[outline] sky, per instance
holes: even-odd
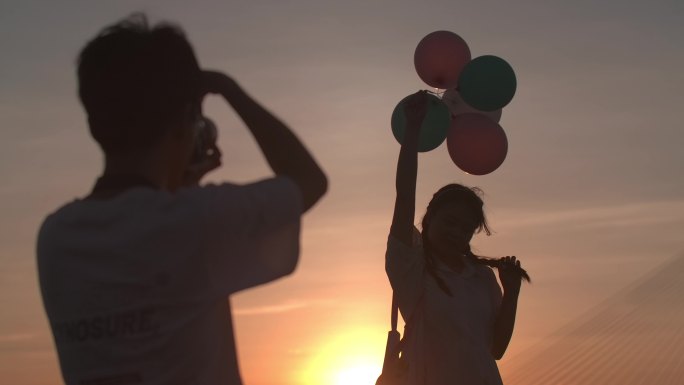
[[[436,30],[451,30],[465,39],[474,57],[491,53],[507,60],[516,72],[518,87],[513,101],[504,108],[501,123],[509,139],[509,152],[503,165],[492,174],[477,177],[464,174],[452,163],[444,145],[419,157],[416,224],[434,191],[452,181],[480,187],[485,191],[485,209],[495,234],[475,236],[472,247],[486,256],[517,255],[534,280],[522,288],[515,333],[500,367],[506,381],[509,361],[524,357],[551,334],[684,250],[683,126],[679,120],[684,90],[683,3],[676,1],[476,1],[236,1],[111,1],[0,1],[0,184],[0,377],[16,384],[61,384],[56,355],[38,289],[35,260],[35,237],[43,217],[64,203],[87,194],[103,165],[100,151],[88,134],[85,118],[76,96],[75,59],[81,47],[103,27],[137,11],[146,12],[152,22],[171,20],[183,26],[203,67],[228,72],[256,99],[284,120],[309,148],[329,176],[331,190],[304,218],[301,261],[293,276],[232,296],[241,370],[246,384],[373,384],[381,363],[389,317],[391,291],[384,273],[384,253],[394,198],[394,175],[399,148],[388,124],[393,108],[404,96],[427,87],[413,69],[413,51],[422,37]],[[229,107],[216,97],[205,102],[205,113],[218,123],[224,166],[206,177],[207,182],[248,182],[272,176],[253,139]]]

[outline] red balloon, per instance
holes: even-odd
[[[483,175],[491,173],[499,167],[506,158],[508,147],[507,137],[502,127],[498,124],[482,114],[468,113],[454,116],[447,137],[447,145],[449,154],[455,164],[466,173],[474,175]]]
[[[414,53],[414,63],[416,71],[421,79],[426,83],[432,87],[443,89],[457,87],[460,74],[462,70],[471,59],[471,54],[468,45],[461,37],[454,33],[449,31],[437,31],[429,34],[422,39],[417,46]]]

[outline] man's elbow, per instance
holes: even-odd
[[[282,276],[288,276],[293,274],[296,270],[298,266],[299,262],[299,258],[297,257],[298,258],[294,258],[287,267],[284,272],[284,275]]]
[[[316,188],[316,194],[317,196],[316,201],[320,200],[323,196],[327,193],[329,184],[327,176],[326,176],[321,170],[320,175],[317,179]]]
[[[296,270],[299,264],[301,254],[301,250],[299,244],[297,244],[286,257],[280,260],[280,264],[277,268],[277,272],[278,278],[286,277],[293,274]],[[274,250],[274,254],[278,253]]]
[[[303,201],[304,211],[307,211],[319,201],[326,193],[328,189],[328,180],[326,175],[321,171],[316,177],[309,180],[302,190],[303,190]]]

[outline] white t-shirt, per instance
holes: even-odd
[[[109,200],[77,200],[67,204],[46,218],[40,230],[37,246],[38,270],[44,305],[51,325],[65,382],[72,385],[185,384],[241,384],[236,355],[228,296],[241,290],[269,282],[292,272],[298,262],[300,219],[302,209],[301,192],[289,178],[278,177],[243,186],[225,184],[183,189],[174,194],[143,187],[132,188]]]
[[[451,290],[453,298],[441,290],[433,277],[426,270],[426,263],[422,245],[418,244],[409,247],[390,235],[386,255],[386,270],[403,318],[407,320],[414,312],[410,336],[403,353],[409,365],[408,383],[415,385],[503,385],[496,363],[491,353],[493,325],[502,299],[501,290],[491,268],[467,261],[462,273],[456,273],[437,259],[437,273]]]

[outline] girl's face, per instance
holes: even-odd
[[[449,257],[463,254],[469,250],[469,243],[474,233],[478,226],[478,222],[474,213],[468,206],[461,202],[457,201],[447,203],[435,212],[429,227],[427,235],[434,252],[438,255],[444,257]]]

